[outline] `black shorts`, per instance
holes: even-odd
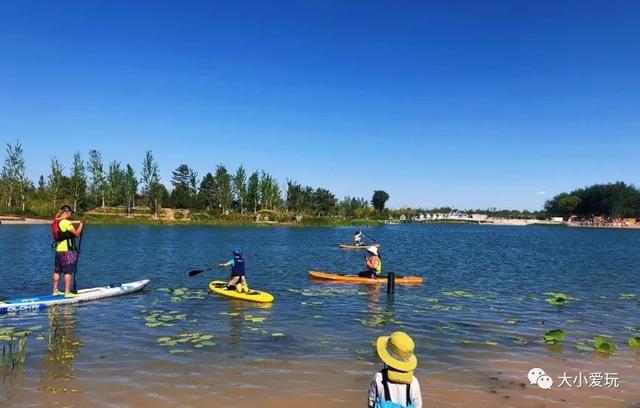
[[[54,269],[54,273],[63,274],[75,274],[77,270],[77,253],[74,251],[68,251],[64,252],[56,252],[55,259]]]

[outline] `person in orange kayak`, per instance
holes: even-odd
[[[52,294],[55,296],[63,294],[58,290],[60,274],[64,275],[64,296],[69,298],[77,296],[71,291],[72,277],[77,272],[77,265],[78,253],[75,241],[75,238],[81,235],[84,223],[80,222],[78,228],[75,228],[70,220],[73,214],[71,207],[67,205],[63,205],[57,214],[52,224],[52,233],[55,243],[55,257],[53,277],[53,289]]]
[[[366,249],[367,255],[365,261],[365,266],[366,270],[359,273],[359,277],[374,278],[378,278],[382,271],[382,263],[378,248],[375,246],[371,246]]]

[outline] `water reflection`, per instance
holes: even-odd
[[[73,363],[77,358],[83,344],[75,331],[76,321],[74,314],[74,306],[70,305],[51,307],[48,311],[48,318],[49,332],[44,335],[47,347],[47,352],[44,358],[44,368],[42,376],[43,389],[54,389],[58,388],[58,382],[68,382],[74,379],[74,370]]]

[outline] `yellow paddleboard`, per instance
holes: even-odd
[[[226,289],[226,281],[212,281],[209,285],[209,289],[213,292],[218,294],[232,298],[255,302],[266,303],[273,302],[274,298],[272,295],[266,292],[250,289],[248,293],[240,293],[235,290],[230,290]]]

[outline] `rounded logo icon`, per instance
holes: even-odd
[[[543,375],[539,377],[537,381],[537,385],[542,389],[546,390],[551,389],[551,388],[553,384],[553,380],[550,376],[546,375]]]
[[[530,384],[537,384],[538,380],[540,377],[545,375],[545,371],[539,368],[534,368],[530,370],[528,374],[528,378],[530,382]]]

